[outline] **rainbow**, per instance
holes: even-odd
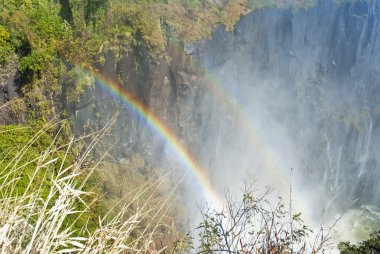
[[[244,133],[248,135],[248,139],[258,148],[257,150],[258,154],[263,160],[267,169],[271,169],[276,170],[272,176],[276,178],[280,182],[287,184],[291,181],[285,171],[286,169],[282,167],[280,162],[278,156],[276,156],[272,148],[268,144],[269,142],[267,141],[263,132],[252,119],[249,115],[244,109],[244,106],[240,105],[238,101],[234,97],[230,95],[219,81],[206,70],[202,67],[204,70],[205,76],[210,86],[210,91],[219,99],[218,101],[223,103],[227,110],[233,113],[234,116],[237,120],[241,129]]]
[[[218,98],[218,102],[221,102],[222,104],[228,111],[233,113],[234,117],[238,122],[241,130],[247,135],[247,137],[257,149],[254,151],[258,152],[257,156],[261,158],[264,162],[265,170],[268,170],[267,174],[276,182],[276,188],[280,188],[282,191],[290,187],[292,183],[291,168],[286,168],[285,166],[284,159],[280,156],[271,148],[270,143],[266,138],[265,131],[260,128],[249,114],[244,110],[244,106],[238,101],[226,90],[221,82],[216,78],[203,66],[199,64],[196,64],[199,69],[203,72],[207,81],[208,87],[212,94]],[[312,220],[309,216],[308,208],[303,201],[301,196],[297,192],[292,193],[293,197],[292,201],[295,208],[299,211],[303,212],[303,216],[308,222],[312,222]]]
[[[94,71],[81,69],[81,70],[90,74],[94,77],[99,85],[113,95],[119,98],[136,113],[144,119],[151,129],[169,144],[170,148],[175,152],[179,159],[183,164],[193,175],[197,179],[199,186],[202,190],[205,199],[212,208],[220,211],[223,207],[223,200],[216,190],[213,186],[207,173],[197,161],[192,154],[180,140],[174,132],[169,129],[161,119],[157,116],[146,106],[122,86],[113,81],[102,76]]]
[[[91,69],[85,70],[82,71],[89,73],[97,80],[99,85],[113,95],[119,98],[136,113],[144,119],[151,129],[165,141],[183,164],[193,175],[197,180],[199,186],[206,200],[216,209],[223,209],[223,200],[213,185],[207,173],[173,131],[168,128],[165,123],[140,101],[123,87],[115,82],[104,77]],[[258,155],[264,161],[265,169],[269,170],[268,174],[276,180],[276,183],[280,184],[283,188],[289,187],[291,180],[289,176],[290,170],[281,166],[279,159],[269,145],[264,134],[247,113],[235,98],[228,93],[220,81],[207,71],[204,66],[195,63],[197,67],[205,73],[205,77],[208,81],[210,91],[222,102],[229,111],[233,113],[242,129],[248,136],[247,138],[257,147]],[[299,204],[299,199],[295,199],[296,206],[304,208],[303,204]]]

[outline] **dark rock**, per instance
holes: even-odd
[[[17,59],[12,59],[6,64],[0,68],[0,124],[18,123],[17,117],[13,116],[10,110],[9,106],[3,106],[6,104],[19,97],[20,84],[19,83],[19,73],[17,65]]]

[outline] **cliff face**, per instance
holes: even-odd
[[[254,172],[264,178],[289,177],[293,167],[293,181],[302,193],[300,198],[313,207],[316,214],[322,216],[325,210],[346,209],[356,200],[356,205],[365,204],[380,205],[380,167],[379,163],[380,125],[380,1],[360,2],[338,6],[331,1],[320,1],[316,7],[300,11],[269,9],[255,12],[242,18],[232,33],[226,32],[221,25],[214,31],[212,40],[207,42],[200,60],[216,80],[215,85],[229,95],[210,104],[210,117],[205,120],[200,128],[207,134],[202,137],[204,159],[214,170],[236,177],[245,172]],[[239,119],[234,118],[237,113],[221,114],[221,105],[224,100],[237,102],[233,108],[242,115]],[[249,124],[248,133],[241,128],[241,122]]]
[[[17,65],[17,61],[11,61],[0,69],[0,105],[4,105],[0,109],[0,123],[12,123],[17,121],[17,117],[12,110],[10,106],[12,105],[7,102],[14,101],[19,95],[19,91],[20,87],[18,85],[20,76],[18,72]]]
[[[161,119],[184,142],[190,145],[198,124],[193,121],[195,115],[201,112],[197,103],[197,98],[201,96],[205,83],[194,62],[192,53],[186,54],[183,47],[171,42],[167,42],[165,55],[159,58],[151,56],[149,51],[141,47],[131,47],[127,45],[121,45],[118,50],[104,52],[104,64],[97,67],[101,74],[113,83],[121,85],[129,93],[149,107],[150,111]],[[122,159],[129,156],[131,152],[141,152],[147,160],[161,161],[164,150],[164,142],[155,136],[146,124],[145,119],[134,112],[132,108],[125,104],[120,96],[112,96],[97,79],[94,88],[87,91],[82,97],[80,103],[68,106],[74,121],[74,130],[79,133],[100,128],[106,124],[114,115],[118,114],[113,128],[111,137],[108,141],[112,143],[117,140],[119,145],[115,150],[116,158]]]
[[[169,126],[192,150],[209,172],[215,184],[222,190],[227,187],[240,187],[246,174],[252,174],[263,183],[288,188],[290,171],[293,167],[293,183],[309,207],[316,206],[315,213],[321,216],[324,210],[346,209],[357,199],[356,205],[365,204],[380,205],[380,185],[376,183],[380,178],[379,160],[380,128],[380,1],[361,1],[336,6],[333,1],[320,1],[317,6],[306,10],[268,9],[254,12],[242,18],[232,32],[227,32],[222,25],[216,28],[210,41],[196,41],[181,46],[172,42],[166,42],[166,56],[153,59],[145,48],[119,44],[117,50],[104,51],[104,65],[96,67],[102,75],[119,84],[143,102]],[[102,127],[115,114],[120,113],[106,141],[112,144],[118,140],[116,159],[127,157],[135,150],[139,150],[145,157],[157,161],[165,161],[165,145],[163,141],[152,136],[143,119],[135,114],[120,98],[111,96],[96,80],[95,88],[87,90],[80,102],[67,106],[76,132],[81,133]],[[0,104],[20,96],[17,70],[11,64],[1,70]],[[10,116],[11,111],[2,109],[4,123],[17,121]]]
[[[210,41],[191,42],[182,47],[167,42],[167,59],[149,60],[148,53],[138,48],[123,52],[117,61],[112,53],[105,56],[104,75],[119,82],[149,106],[190,147],[208,170],[215,184],[222,190],[227,187],[239,187],[247,174],[252,174],[263,183],[286,189],[289,185],[290,169],[294,168],[292,181],[301,194],[299,198],[309,207],[314,207],[314,216],[324,216],[324,212],[345,209],[356,199],[356,205],[367,204],[380,205],[380,188],[376,181],[380,178],[378,145],[380,141],[380,50],[379,1],[353,3],[337,6],[331,1],[320,1],[317,6],[306,10],[268,9],[254,12],[242,18],[232,32],[226,32],[222,25],[216,28]],[[148,157],[163,159],[164,143],[154,139],[144,129],[143,121],[137,120],[125,106],[119,107],[115,100],[110,100],[106,92],[96,87],[91,96],[96,110],[103,117],[120,111],[116,134],[126,150],[138,147]],[[83,126],[83,119],[95,118],[84,107],[77,112],[77,127]]]

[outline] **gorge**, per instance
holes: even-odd
[[[112,146],[113,162],[120,164],[129,162],[135,153],[139,153],[149,164],[175,170],[180,178],[188,167],[195,172],[185,183],[185,198],[193,209],[197,201],[203,200],[205,193],[200,188],[207,183],[222,197],[226,188],[237,192],[247,179],[255,179],[259,186],[272,186],[276,192],[287,198],[291,186],[295,208],[304,213],[309,221],[315,225],[325,224],[338,215],[343,215],[344,231],[358,230],[347,236],[348,240],[362,239],[371,231],[380,229],[380,77],[380,0],[360,1],[347,1],[319,0],[313,6],[305,8],[282,8],[268,7],[254,11],[242,16],[231,30],[223,24],[217,25],[209,38],[195,39],[186,41],[173,37],[170,25],[161,20],[159,27],[166,31],[163,37],[164,54],[157,56],[141,43],[129,44],[123,36],[98,52],[99,60],[89,68],[79,68],[80,64],[63,59],[67,69],[89,76],[94,85],[86,87],[78,100],[69,101],[64,97],[69,91],[70,78],[61,78],[62,93],[57,100],[47,92],[45,98],[53,111],[65,110],[72,121],[73,132],[78,135],[101,129],[117,114],[116,120],[106,140],[107,145]],[[18,70],[15,61],[10,61],[0,72],[0,103],[6,103],[16,98],[27,101],[23,87],[25,83],[24,72]],[[14,111],[1,108],[1,124],[25,123],[26,113],[17,115]],[[209,178],[199,184],[203,172]],[[116,89],[125,89],[127,95],[120,94]],[[360,229],[348,224],[362,224]]]
[[[329,218],[333,214],[364,205],[380,206],[380,186],[377,182],[380,176],[378,147],[380,126],[379,39],[380,33],[379,20],[380,2],[376,1],[348,3],[337,5],[332,1],[320,1],[315,7],[298,10],[270,8],[253,12],[241,18],[232,32],[225,31],[224,25],[219,25],[212,34],[212,39],[189,42],[184,47],[184,54],[178,46],[172,45],[167,48],[172,59],[172,64],[160,63],[151,67],[146,59],[139,58],[140,77],[135,77],[126,70],[133,69],[127,56],[116,63],[115,56],[108,55],[102,74],[115,80],[120,75],[125,75],[124,84],[142,97],[152,110],[162,117],[190,146],[208,172],[210,177],[221,193],[227,188],[239,188],[247,174],[252,174],[264,184],[289,188],[290,168],[293,168],[293,183],[302,201],[314,218]],[[101,91],[92,96],[102,116],[115,110],[103,104],[103,95]],[[147,151],[159,158],[166,156],[154,151],[163,151],[164,143],[147,144],[140,140]],[[77,111],[78,126],[83,126],[83,119],[89,115],[86,107]],[[127,137],[137,141],[140,133]],[[130,117],[126,116],[123,121],[130,121]]]

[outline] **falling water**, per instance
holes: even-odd
[[[380,202],[380,163],[380,84],[380,1],[359,2],[337,5],[332,1],[319,1],[318,5],[307,10],[267,9],[255,12],[243,17],[232,32],[227,32],[221,24],[216,28],[210,41],[204,45],[197,59],[216,80],[213,85],[226,92],[231,97],[222,99],[237,101],[238,109],[250,124],[250,128],[242,128],[242,119],[228,113],[222,101],[217,99],[211,89],[203,95],[201,103],[204,109],[199,129],[202,134],[198,142],[202,144],[199,154],[221,190],[228,188],[238,188],[249,174],[253,174],[261,185],[271,185],[284,190],[289,187],[289,168],[295,168],[295,191],[298,196],[299,208],[310,215],[316,224],[328,221],[342,213],[346,224],[362,222],[368,219],[377,221]],[[285,178],[283,183],[276,179]]]

